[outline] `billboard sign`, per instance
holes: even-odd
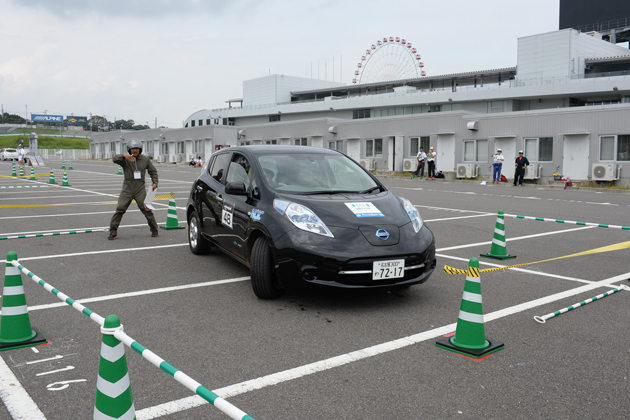
[[[35,114],[31,114],[31,121],[34,122],[38,122],[59,123],[63,123],[64,119],[62,115],[53,115]]]
[[[87,126],[88,124],[88,119],[87,117],[79,116],[69,116],[68,115],[67,120],[68,125],[78,125]]]

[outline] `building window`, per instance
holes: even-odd
[[[329,141],[328,144],[328,148],[334,150],[340,151],[343,152],[343,141],[341,140],[337,141]]]
[[[419,147],[423,147],[424,153],[428,152],[430,145],[430,136],[424,136],[420,137],[410,137],[410,149],[409,156],[416,157],[419,150]]]
[[[195,127],[195,120],[191,120],[191,127]]]
[[[357,119],[370,118],[371,110],[369,109],[361,109],[359,110],[353,110],[353,119]]]
[[[487,104],[487,112],[490,113],[500,113],[505,112],[506,108],[506,101],[489,101]]]
[[[274,140],[265,140],[264,144],[267,145],[275,145],[277,144],[277,140],[273,139]]]
[[[543,137],[539,138],[525,138],[525,156],[531,161],[550,162],[552,161],[553,143],[553,137]]]
[[[211,125],[211,119],[206,119],[206,125]]]
[[[193,144],[193,153],[203,153],[203,140],[195,140]]]
[[[116,143],[112,142],[110,144],[110,150],[111,152],[115,152],[116,150]]]
[[[600,137],[600,161],[630,161],[630,135],[615,135],[611,136],[604,136]]]
[[[233,118],[223,118],[222,121],[223,125],[234,126],[235,124],[235,119]],[[217,120],[217,126],[218,124],[218,118]]]
[[[182,154],[185,153],[184,144],[184,142],[180,141],[181,142],[177,142],[177,152],[178,154]]]
[[[169,153],[168,147],[168,143],[162,143],[160,147],[161,147],[161,154],[166,155]]]
[[[298,138],[294,139],[294,144],[297,146],[307,146],[307,138]]]
[[[281,120],[281,115],[270,115],[269,118],[269,122],[276,122]]]
[[[198,125],[201,126],[203,126],[203,120],[201,119],[198,120]]]
[[[464,162],[488,162],[488,141],[484,139],[485,140],[464,140]]]
[[[382,139],[369,139],[367,140],[366,141],[366,157],[371,158],[377,158],[382,157]]]
[[[238,143],[240,144],[238,145],[243,146],[248,146],[252,143],[249,141],[242,141]]]
[[[153,154],[154,148],[153,141],[147,141],[146,144],[146,154]]]

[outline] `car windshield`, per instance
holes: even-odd
[[[274,189],[278,191],[302,194],[367,193],[380,190],[380,186],[355,162],[343,155],[297,153],[277,155],[271,154],[258,156],[258,160],[262,168],[268,183]]]

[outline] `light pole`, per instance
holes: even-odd
[[[27,123],[28,118],[27,105],[25,105],[25,110],[26,108],[25,115],[25,128]]]

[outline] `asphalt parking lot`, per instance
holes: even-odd
[[[622,291],[539,324],[533,319],[630,283],[629,251],[630,230],[577,225],[573,221],[630,227],[630,194],[586,190],[560,190],[533,186],[483,185],[478,183],[384,178],[388,189],[411,200],[437,238],[438,269],[425,284],[398,291],[350,291],[298,287],[276,300],[259,300],[252,293],[248,269],[217,251],[198,257],[189,252],[186,230],[160,230],[160,236],[152,239],[145,219],[133,203],[122,222],[116,241],[108,241],[106,231],[0,240],[3,263],[9,251],[15,251],[24,267],[100,316],[118,315],[130,337],[255,419],[518,419],[545,418],[600,419],[627,418],[630,410],[628,357],[630,349],[627,321],[630,317],[630,291]],[[48,345],[0,352],[0,419],[84,419],[92,417],[102,336],[98,325],[22,275],[31,324],[49,339]],[[63,187],[59,173],[53,186],[45,175],[35,181],[0,178],[0,186],[39,186],[31,188],[0,188],[0,238],[45,233],[107,229],[123,179],[112,162],[77,161],[68,173],[69,187]],[[505,261],[480,259],[481,269],[536,262],[619,244],[618,249],[481,274],[486,337],[506,343],[504,349],[483,360],[473,360],[436,347],[434,341],[454,332],[466,276],[444,274],[443,265],[466,269],[469,259],[490,251],[498,209],[506,213],[507,252],[519,258]],[[228,417],[130,349],[125,349],[137,419],[224,419]],[[160,193],[175,193],[179,223],[184,225],[184,205],[199,168],[159,164]],[[155,214],[159,224],[166,224],[168,201],[159,201]],[[561,223],[516,219],[514,215],[565,220]],[[11,175],[11,162],[0,162],[0,175]],[[59,169],[62,161],[47,161],[52,168]],[[37,174],[50,172],[49,166],[35,170]]]

